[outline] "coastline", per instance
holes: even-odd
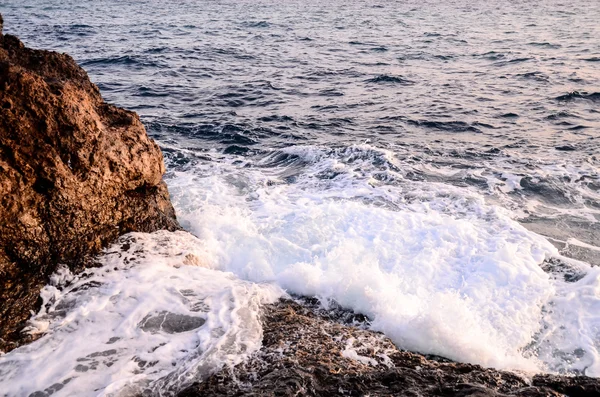
[[[283,299],[276,304],[263,306],[263,347],[246,362],[222,370],[180,392],[179,396],[230,395],[435,395],[490,396],[516,395],[525,396],[580,396],[600,395],[599,379],[579,376],[536,375],[529,379],[510,373],[399,350],[389,339],[378,333],[339,323],[338,319],[316,312],[314,307]],[[102,103],[98,89],[91,82],[74,78],[88,78],[69,56],[26,50],[14,36],[0,36],[0,43],[10,52],[33,51],[28,56],[41,58],[40,64],[62,61],[74,68],[55,87],[47,82],[57,76],[42,77],[52,95],[60,96],[73,85],[91,94],[93,107],[85,107],[85,101],[73,101],[70,105],[77,112],[89,113],[99,108],[105,109],[101,113],[114,117],[108,124],[121,134],[133,131],[135,144],[127,140],[125,152],[134,154],[119,162],[123,167],[140,162],[127,178],[119,179],[122,184],[111,193],[106,180],[95,182],[89,192],[96,192],[101,185],[102,192],[111,196],[109,200],[90,198],[92,193],[74,196],[68,203],[89,201],[91,205],[79,207],[68,225],[52,225],[58,217],[54,211],[39,219],[38,228],[56,231],[42,243],[60,250],[40,257],[23,256],[0,264],[3,274],[10,274],[14,283],[2,289],[4,322],[4,349],[8,351],[28,341],[16,337],[30,311],[36,307],[40,288],[44,285],[60,263],[67,263],[73,271],[80,271],[95,264],[90,259],[119,236],[132,231],[178,230],[173,209],[169,202],[167,188],[161,178],[165,171],[160,150],[147,136],[136,114]],[[54,197],[68,195],[69,184],[61,179],[62,173],[56,174],[50,184],[37,182],[39,178],[17,183],[19,176],[15,173],[0,186],[18,185],[5,196],[12,194],[20,200],[24,191],[33,190],[32,197],[45,205]],[[4,249],[17,241],[39,241],[22,237],[30,229],[26,228],[13,232],[2,231]],[[95,218],[98,208],[117,208],[118,216],[113,213],[102,214],[105,223],[93,221],[89,231],[84,232],[82,219]],[[5,271],[7,267],[26,262],[45,264],[29,268],[26,274],[18,270]],[[88,236],[84,245],[73,248],[71,244],[83,235]],[[23,224],[4,214],[5,224]],[[149,175],[143,174],[147,168],[153,170]],[[79,192],[86,187],[77,186],[74,190]],[[134,148],[142,140],[143,148]],[[124,152],[122,148],[115,152],[121,156]],[[150,158],[139,160],[150,152]],[[56,147],[61,147],[61,142],[55,142]],[[20,148],[13,144],[16,153]],[[73,173],[75,179],[82,177]],[[69,207],[63,203],[60,208]]]

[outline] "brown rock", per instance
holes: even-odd
[[[330,317],[289,300],[265,307],[263,322],[263,348],[246,362],[232,368],[227,368],[181,391],[178,397],[223,396],[454,396],[489,397],[520,396],[526,397],[600,396],[600,380],[583,376],[573,377],[550,375],[537,375],[528,380],[514,373],[485,368],[477,365],[455,362],[442,358],[399,350],[388,338],[381,334],[332,321]],[[349,347],[358,355],[354,357],[345,350]]]
[[[17,345],[21,336],[18,332],[35,306],[40,288],[61,262],[75,268],[84,266],[89,258],[121,234],[132,231],[150,232],[160,229],[179,229],[166,186],[162,179],[165,168],[159,147],[148,136],[137,115],[104,102],[98,89],[70,56],[53,52],[28,49],[14,36],[1,34],[0,29],[0,302],[0,350],[9,350]]]

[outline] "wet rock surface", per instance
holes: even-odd
[[[147,332],[155,333],[160,331],[171,334],[185,332],[201,327],[206,321],[204,318],[162,311],[153,315],[149,315],[144,319],[140,325],[140,329],[141,329]]]
[[[513,373],[484,368],[480,366],[454,362],[442,358],[401,351],[384,335],[337,322],[308,306],[287,300],[266,307],[263,320],[264,334],[262,349],[247,362],[213,375],[204,382],[195,384],[180,393],[178,397],[214,396],[368,396],[600,396],[600,381],[594,378],[547,375],[536,375],[530,380]]]
[[[175,230],[179,228],[166,186],[162,179],[165,168],[159,147],[148,136],[137,115],[104,102],[97,87],[89,80],[85,71],[68,55],[26,48],[15,36],[0,34],[0,302],[0,350],[8,351],[25,341],[20,332],[31,311],[35,310],[40,288],[61,262],[75,269],[91,264],[88,259],[125,232],[136,231],[150,232],[161,229]]]

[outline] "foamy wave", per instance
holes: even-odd
[[[599,299],[578,281],[570,283],[544,272],[540,266],[546,259],[559,256],[557,249],[546,239],[522,227],[507,210],[486,204],[484,197],[474,190],[436,183],[405,180],[394,169],[396,160],[387,152],[368,147],[356,147],[343,151],[311,147],[285,149],[302,159],[302,165],[285,163],[265,169],[224,164],[206,164],[176,175],[169,182],[179,215],[184,224],[206,244],[207,249],[223,269],[253,281],[275,281],[289,292],[335,300],[344,306],[371,317],[373,329],[382,331],[403,348],[493,367],[534,371],[585,372],[589,375],[600,375],[597,338],[592,331],[600,322],[597,312],[591,310]],[[559,315],[555,314],[574,291],[585,294],[575,299],[580,303],[581,313]],[[600,286],[600,278],[586,264],[586,283]],[[387,171],[396,179],[382,181],[372,176]],[[290,166],[296,176],[289,181]],[[561,342],[565,337],[571,341],[567,346]]]
[[[233,274],[213,270],[200,241],[187,233],[158,232],[153,234],[132,233],[124,237],[101,258],[102,266],[76,276],[64,269],[53,277],[53,283],[42,290],[43,308],[31,321],[30,333],[45,333],[41,339],[0,357],[0,396],[27,396],[37,391],[59,396],[124,396],[139,395],[150,390],[154,396],[178,390],[193,381],[198,381],[224,365],[235,365],[260,347],[262,336],[258,315],[260,305],[276,301],[283,293],[277,287],[240,281]]]

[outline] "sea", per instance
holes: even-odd
[[[104,265],[76,275],[61,267],[41,293],[43,307],[32,318],[27,331],[43,337],[0,357],[0,396],[105,396],[170,395],[224,367],[236,365],[261,348],[261,308],[283,297],[316,296],[324,308],[340,306],[368,317],[365,327],[386,334],[399,348],[529,375],[539,372],[600,377],[600,11],[600,0],[485,1],[481,0],[176,0],[0,0],[6,33],[17,35],[27,46],[69,53],[86,70],[106,101],[137,112],[163,152],[167,170],[165,178],[180,223],[187,232],[132,233],[121,238],[98,259]]]

